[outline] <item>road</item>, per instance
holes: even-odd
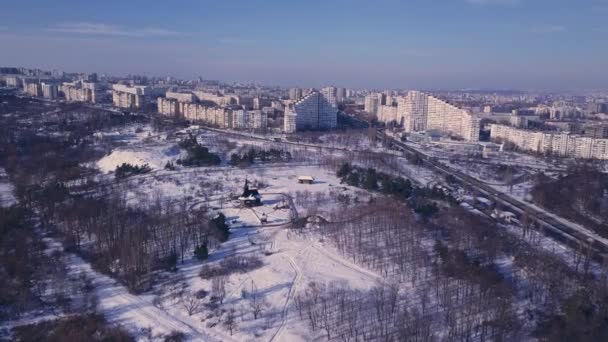
[[[425,164],[441,174],[453,176],[465,184],[489,197],[496,202],[501,204],[512,210],[521,214],[525,213],[530,218],[539,224],[544,230],[546,234],[566,244],[575,248],[583,247],[591,251],[595,260],[601,262],[608,258],[608,241],[587,230],[581,228],[574,225],[565,223],[551,216],[528,203],[518,200],[467,174],[452,168],[439,162],[434,158],[427,155],[387,135],[381,131],[377,131],[378,138],[390,141],[392,145],[404,152],[416,154],[421,157]]]

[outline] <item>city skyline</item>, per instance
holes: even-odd
[[[444,89],[477,88],[542,90],[579,90],[608,88],[608,47],[605,43],[608,27],[602,20],[608,13],[608,0],[565,1],[488,0],[380,1],[336,1],[327,2],[285,3],[278,0],[259,3],[239,2],[236,10],[234,3],[199,1],[164,3],[106,1],[102,3],[86,4],[73,1],[56,1],[51,4],[40,1],[25,1],[4,5],[0,18],[0,43],[4,48],[0,64],[8,65],[124,75],[128,73],[155,76],[170,75],[181,78],[203,77],[228,81],[253,81],[284,86],[320,87],[327,84],[359,88],[411,88]]]

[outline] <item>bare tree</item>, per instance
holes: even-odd
[[[266,304],[264,299],[261,296],[258,291],[257,287],[253,281],[252,279],[251,286],[251,293],[250,300],[249,304],[255,320],[256,319],[261,315],[262,311]]]
[[[235,309],[232,308],[227,312],[226,317],[224,323],[224,325],[230,332],[231,337],[233,335],[233,331],[237,328],[236,315]]]
[[[196,295],[196,294],[189,290],[182,292],[181,301],[182,305],[183,305],[187,312],[190,317],[194,314],[200,309],[201,305],[201,301]]]

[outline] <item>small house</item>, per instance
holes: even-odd
[[[299,176],[298,179],[298,183],[303,184],[313,184],[315,179],[311,176]]]
[[[258,206],[262,204],[261,200],[261,196],[256,188],[249,188],[248,181],[246,178],[245,184],[243,189],[243,193],[239,196],[238,200],[239,200],[242,206],[246,206],[250,207],[254,206]]]

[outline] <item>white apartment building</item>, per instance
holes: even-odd
[[[30,81],[32,80],[24,82],[24,89],[27,94],[34,97],[38,97],[42,96],[42,89],[41,84],[37,81]]]
[[[9,87],[13,87],[18,88],[22,86],[22,79],[17,76],[8,76],[5,78],[6,84]]]
[[[146,102],[146,95],[148,97],[149,87],[145,86],[130,86],[122,84],[112,84],[112,101],[114,106],[119,108],[132,109],[139,109],[143,108]]]
[[[418,91],[411,91],[405,96],[397,99],[397,109],[387,109],[386,106],[381,106],[377,113],[378,121],[387,122],[394,121],[402,125],[407,133],[429,130],[436,130],[441,132],[459,136],[469,141],[479,141],[480,118],[466,111],[441,100]]]
[[[176,100],[180,102],[189,103],[191,103],[195,101],[195,95],[189,92],[188,93],[174,92],[166,92],[166,93],[165,97],[168,99],[172,99]]]
[[[224,129],[233,127],[233,111],[227,108],[211,107],[196,103],[180,102],[174,99],[158,98],[157,100],[158,112],[163,115],[167,116],[183,118],[192,121],[199,122],[218,127]]]
[[[380,106],[380,101],[378,97],[374,95],[367,95],[364,100],[364,108],[365,112],[372,114],[377,115],[379,106]]]
[[[491,139],[499,139],[511,142],[523,150],[538,153],[585,159],[595,159],[608,160],[608,139],[600,139],[569,134],[569,133],[529,131],[503,125],[493,124],[491,127]]]
[[[300,88],[290,88],[288,94],[289,92],[289,99],[295,101],[296,101],[300,100],[303,96],[303,90]]]
[[[377,117],[379,121],[386,122],[396,121],[396,119],[398,116],[398,108],[397,106],[385,105],[381,105],[378,109]],[[396,123],[400,124],[400,121]]]
[[[41,84],[42,90],[42,95],[44,98],[51,99],[56,99],[58,96],[58,86],[54,84],[43,83]]]
[[[89,102],[96,103],[98,99],[98,91],[97,84],[92,82],[87,82],[80,80],[79,81],[63,83],[58,89],[63,93],[67,101],[74,102]]]
[[[193,93],[197,100],[202,101],[209,101],[213,103],[218,106],[225,106],[238,103],[238,98],[235,96],[226,96],[221,94],[211,93],[203,91],[194,91]]]
[[[253,110],[249,111],[240,109],[233,111],[233,121],[232,128],[237,129],[263,129],[267,128],[267,114],[260,110]]]
[[[342,102],[347,99],[346,93],[346,89],[344,88],[337,88],[336,94],[337,100],[338,102]]]
[[[329,129],[337,127],[337,109],[335,93],[335,88],[325,88],[320,92],[314,90],[285,110],[284,127],[284,132],[291,133],[302,130]]]
[[[385,94],[381,93],[373,93],[366,95],[364,101],[364,110],[368,113],[376,115],[378,115],[379,110],[380,106],[382,106],[386,104],[386,98]]]
[[[180,110],[180,105],[178,101],[174,99],[158,97],[157,100],[157,111],[161,114],[167,116],[175,117],[179,117],[182,113]]]

